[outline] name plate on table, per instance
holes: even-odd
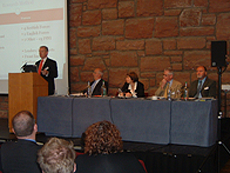
[[[225,91],[230,91],[230,85],[224,84],[226,85],[222,85],[222,90]]]

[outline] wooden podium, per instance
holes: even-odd
[[[8,123],[9,131],[12,132],[12,119],[16,113],[17,113],[22,110],[27,110],[31,112],[34,116],[36,121],[37,117],[37,98],[40,96],[48,96],[48,82],[44,79],[37,73],[9,73],[9,90],[8,94],[9,102],[9,108]]]

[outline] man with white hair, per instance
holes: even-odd
[[[171,68],[168,68],[164,69],[164,72],[162,82],[161,80],[160,85],[159,87],[155,93],[156,96],[165,96],[163,97],[167,98],[169,90],[170,90],[171,94],[171,98],[174,99],[180,99],[181,97],[181,92],[182,84],[180,82],[173,79],[173,70],[172,72]]]
[[[103,74],[103,70],[100,68],[96,68],[93,73],[94,81],[93,80],[90,84],[91,90],[92,95],[99,95],[103,94],[101,92],[101,88],[103,84],[103,80],[105,82],[105,86],[107,91],[106,93],[108,93],[108,83],[104,80],[102,78]],[[88,92],[87,91],[87,89],[82,92],[84,93]]]

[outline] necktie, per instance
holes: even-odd
[[[91,91],[93,94],[94,87],[95,89],[96,81],[94,81],[94,82],[91,86]]]
[[[169,83],[170,82],[167,82],[166,87],[164,92],[164,96],[167,100],[168,95]]]
[[[39,67],[38,73],[41,74],[41,71],[43,63],[44,60],[41,60]]]
[[[199,79],[197,88],[197,92],[196,96],[199,98],[203,97],[202,96],[201,93],[202,85],[202,81],[200,80]]]

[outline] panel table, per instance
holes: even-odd
[[[123,141],[124,140],[130,141],[147,142],[159,144],[168,144],[169,142],[170,115],[170,101],[155,101],[136,99],[112,99],[111,102],[111,111],[113,120],[115,125],[117,126],[121,133]]]
[[[39,128],[39,132],[43,132],[47,135],[65,137],[80,137],[87,127],[96,122],[104,120],[110,121],[116,125],[121,132],[122,139],[127,141],[144,142],[160,144],[166,144],[191,145],[207,147],[213,145],[217,139],[217,100],[201,102],[189,101],[146,100],[142,99],[122,99],[100,98],[87,98],[59,97],[50,96],[48,97],[38,97],[38,104],[37,121]]]
[[[72,137],[73,133],[72,116],[72,106],[74,99],[70,97],[61,97],[50,96],[46,97],[39,97],[38,99],[37,122],[38,126],[38,130],[39,132],[43,132],[47,135],[56,136],[68,137]]]
[[[73,104],[73,137],[81,137],[82,133],[86,130],[86,128],[94,123],[99,121],[106,120],[111,121],[110,115],[110,98],[75,98]]]
[[[174,144],[187,145],[193,145],[207,147],[212,145],[216,143],[217,137],[217,119],[218,121],[217,112],[218,108],[217,107],[217,99],[212,101],[173,101],[171,105],[171,118],[170,143]]]

